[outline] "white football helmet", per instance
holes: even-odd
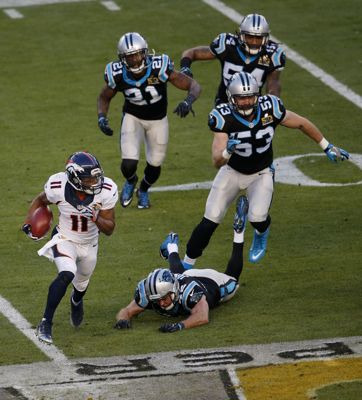
[[[240,72],[233,75],[230,80],[227,87],[226,91],[228,98],[229,103],[235,111],[239,113],[243,116],[248,116],[257,110],[258,104],[259,91],[259,87],[257,82],[254,76],[249,73],[244,72]],[[251,103],[247,105],[238,105],[237,98],[240,97],[254,97]]]
[[[239,35],[239,41],[241,45],[249,54],[254,55],[258,54],[261,51],[268,41],[270,32],[269,25],[264,16],[257,14],[248,14],[241,22],[239,28],[238,37]],[[245,35],[255,36],[262,37],[262,45],[258,48],[252,48],[247,44]]]
[[[167,269],[163,269],[159,268],[150,273],[146,279],[145,284],[145,288],[146,294],[148,298],[151,302],[157,302],[164,297],[170,294],[172,301],[172,303],[165,309],[168,310],[172,309],[177,302],[179,298],[179,283],[174,274]]]
[[[148,54],[148,45],[146,41],[139,33],[134,32],[130,32],[123,35],[120,39],[117,46],[117,50],[119,58],[124,65],[133,73],[139,73],[148,66],[147,60]],[[137,61],[133,56],[139,54]]]

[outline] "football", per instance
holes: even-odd
[[[29,224],[31,225],[31,229],[32,235],[40,239],[44,237],[49,231],[52,225],[53,219],[53,215],[51,209],[47,206],[41,206],[35,210],[30,219]]]

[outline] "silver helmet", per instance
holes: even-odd
[[[257,14],[249,14],[243,18],[240,24],[238,34],[240,43],[242,46],[249,54],[254,55],[258,54],[266,44],[269,38],[270,31],[268,23],[264,16]],[[252,47],[248,45],[246,39],[246,35],[262,37],[262,41],[261,46],[257,48]]]
[[[157,302],[161,299],[169,294],[171,295],[172,303],[165,310],[169,310],[173,308],[179,298],[179,283],[174,274],[167,269],[162,269],[160,268],[155,270],[149,274],[145,281],[145,288],[146,294],[148,298],[151,302]]]
[[[138,73],[147,67],[148,45],[146,41],[139,33],[134,32],[130,32],[123,35],[120,39],[117,46],[118,57],[122,62],[130,71],[134,73]],[[134,60],[134,55],[139,53],[139,59]]]
[[[226,91],[228,98],[229,103],[235,111],[239,113],[243,116],[248,116],[255,112],[258,106],[259,88],[258,84],[254,76],[249,73],[241,72],[233,75],[230,80],[227,87]],[[238,105],[237,100],[238,97],[254,97],[253,102],[248,105],[242,106]]]

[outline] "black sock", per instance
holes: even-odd
[[[43,316],[47,321],[51,323],[53,319],[55,311],[66,292],[68,286],[72,281],[74,277],[73,273],[68,271],[64,271],[59,273],[55,280],[53,281],[49,287],[46,308]]]

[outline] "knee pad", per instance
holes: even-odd
[[[124,177],[128,180],[133,177],[136,173],[138,162],[138,160],[128,159],[123,159],[121,163],[121,167],[120,168],[122,173]]]
[[[150,165],[147,161],[147,164],[144,171],[144,174],[146,182],[150,185],[154,184],[158,179],[160,175],[161,171],[161,166],[157,166],[157,167]]]
[[[72,272],[68,271],[63,271],[59,273],[57,279],[58,279],[64,284],[67,286],[71,283],[74,278],[75,275]]]

